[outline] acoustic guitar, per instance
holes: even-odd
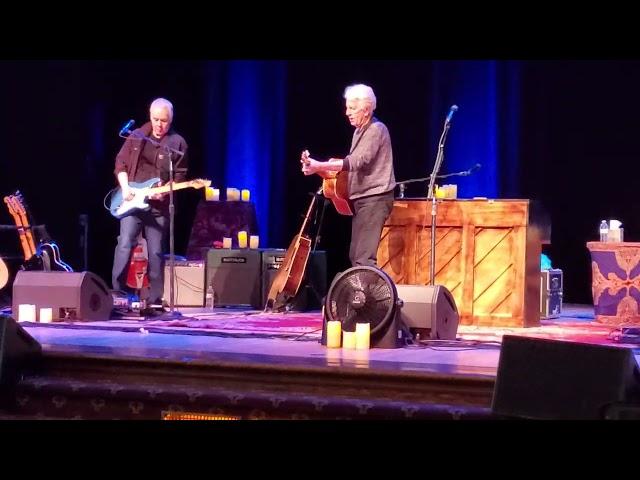
[[[8,268],[6,264],[2,258],[0,258],[0,289],[4,288],[8,282],[9,278],[9,272]]]
[[[290,299],[296,295],[303,279],[311,247],[311,240],[306,231],[308,223],[316,201],[316,194],[312,199],[299,232],[293,239],[289,247],[286,252],[285,257],[274,279],[269,291],[265,307],[265,311],[277,311],[282,309]],[[322,193],[322,188],[318,190],[317,194]]]
[[[337,212],[342,215],[352,216],[353,213],[349,199],[348,184],[348,172],[343,171],[335,172],[331,171],[327,172],[317,172],[323,179],[322,193],[327,199],[331,200]],[[308,159],[310,155],[308,150],[305,150],[302,155],[302,161],[308,164]]]

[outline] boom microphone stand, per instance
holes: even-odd
[[[436,229],[437,201],[434,192],[435,181],[442,164],[444,157],[444,146],[453,115],[458,109],[457,105],[452,105],[445,121],[443,132],[440,138],[436,159],[433,170],[430,176],[430,180],[428,189],[427,198],[430,198],[432,203],[431,214],[431,235],[430,270],[430,285],[435,286],[435,259]]]
[[[163,149],[169,156],[169,232],[170,254],[169,260],[170,288],[169,311],[161,315],[153,318],[159,320],[186,319],[181,313],[175,310],[175,297],[174,293],[175,271],[174,232],[174,219],[175,215],[174,192],[173,186],[174,178],[174,161],[173,154],[179,155],[180,159],[185,153],[171,147],[164,145],[157,141],[138,132],[132,131],[129,128],[134,125],[134,120],[130,120],[123,128],[120,132],[119,136],[125,138],[133,136],[139,139],[148,141],[154,145]],[[130,134],[125,137],[125,133]]]

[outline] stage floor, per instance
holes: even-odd
[[[201,309],[182,308],[179,312],[189,317],[181,320],[161,321],[134,317],[93,322],[83,322],[43,324],[24,322],[20,324],[42,345],[45,355],[58,353],[119,358],[158,360],[198,364],[207,364],[223,362],[262,364],[274,367],[282,366],[319,367],[347,367],[383,371],[436,373],[495,378],[496,375],[502,334],[511,334],[589,343],[614,345],[633,348],[636,359],[640,361],[640,345],[621,342],[617,337],[617,328],[594,323],[593,307],[578,305],[565,305],[562,316],[553,320],[543,320],[541,327],[527,328],[512,328],[459,326],[457,341],[435,341],[429,340],[395,349],[376,349],[365,350],[329,349],[319,343],[322,322],[320,312],[277,314],[264,314],[260,312],[218,309],[214,312],[206,312]]]

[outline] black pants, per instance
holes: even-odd
[[[382,194],[359,198],[352,202],[354,214],[352,221],[352,230],[350,250],[349,256],[352,266],[377,266],[377,251],[383,226],[392,211],[394,199],[394,192],[392,190]]]

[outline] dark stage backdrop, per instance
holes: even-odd
[[[318,159],[347,154],[352,131],[344,115],[343,87],[360,81],[372,85],[379,99],[376,114],[390,128],[398,181],[430,174],[443,121],[451,104],[459,105],[448,139],[443,173],[464,170],[479,162],[483,166],[475,175],[458,180],[460,197],[528,198],[540,201],[552,220],[552,243],[546,250],[555,266],[565,271],[565,301],[590,303],[590,262],[585,243],[596,238],[600,219],[617,218],[624,223],[626,240],[639,239],[635,187],[640,151],[637,140],[640,69],[639,61],[373,60],[219,61],[13,60],[0,62],[0,94],[3,107],[0,116],[0,195],[22,190],[36,218],[60,244],[63,258],[79,270],[82,266],[79,214],[89,215],[89,268],[109,282],[118,223],[102,206],[103,197],[114,185],[113,160],[122,142],[117,130],[132,117],[138,125],[146,121],[149,101],[161,95],[175,103],[174,127],[190,142],[190,176],[211,178],[216,187],[249,186],[257,203],[262,246],[286,247],[300,226],[301,217],[320,182],[317,177],[304,177],[299,170],[299,153],[307,147]],[[348,267],[349,218],[339,216],[329,206],[324,219],[321,248],[328,250],[330,277]],[[179,191],[176,225],[176,252],[184,254],[200,191]],[[0,254],[20,254],[16,232],[0,232]],[[424,196],[425,184],[409,188],[407,196]],[[0,224],[13,223],[5,207],[0,210]]]

